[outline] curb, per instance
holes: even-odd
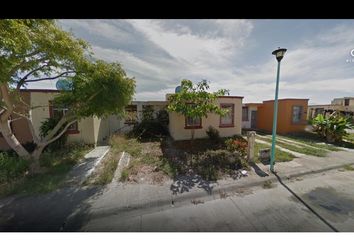
[[[186,193],[181,195],[171,195],[167,198],[161,199],[140,204],[137,204],[126,207],[112,208],[94,212],[89,215],[90,219],[100,218],[114,214],[115,215],[139,215],[146,212],[160,211],[169,208],[182,206],[188,203],[190,204],[193,199],[208,201],[212,200],[221,199],[220,192],[229,193],[244,188],[249,188],[258,186],[262,186],[266,181],[278,182],[277,177],[273,174],[266,177],[263,177],[254,181],[247,183],[238,182],[221,186],[217,186],[213,188],[211,194],[207,193],[206,191],[202,191]],[[333,166],[316,170],[312,170],[298,173],[282,174],[278,172],[278,175],[282,181],[290,180],[292,178],[296,178],[301,176],[315,174],[341,168],[349,164],[354,164],[354,163],[347,163],[345,164],[340,164]]]
[[[87,172],[84,177],[84,181],[85,180],[89,177],[90,177],[93,172],[94,172],[97,167],[101,162],[102,160],[110,150],[110,147],[108,147],[106,151],[98,158],[90,170],[88,171]]]

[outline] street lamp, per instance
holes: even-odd
[[[276,89],[275,92],[274,108],[273,119],[272,138],[271,161],[270,159],[270,171],[274,172],[275,152],[276,131],[277,125],[278,102],[278,95],[279,83],[280,67],[280,63],[283,58],[284,55],[287,50],[288,49],[283,48],[279,48],[271,53],[275,56],[278,62],[277,71]]]

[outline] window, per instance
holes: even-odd
[[[221,108],[223,109],[227,109],[228,111],[228,113],[224,116],[220,116],[220,126],[218,127],[234,127],[234,104],[221,104]]]
[[[303,106],[293,106],[292,122],[295,123],[301,123],[303,108]]]
[[[345,99],[344,107],[345,106],[349,106],[349,103],[350,99]]]
[[[201,118],[195,118],[189,117],[185,117],[185,128],[188,129],[202,128],[202,123]]]
[[[51,101],[49,105],[50,114],[50,118],[55,118],[60,119],[66,114],[69,109],[67,107],[55,106]],[[68,127],[67,132],[69,134],[79,133],[78,128],[78,122],[76,121]]]
[[[128,105],[127,107],[126,105],[125,112],[126,112],[125,119],[125,124],[132,125],[130,124],[135,124],[137,121],[137,105]]]
[[[248,107],[243,107],[242,110],[242,121],[248,121],[249,120],[248,113]]]

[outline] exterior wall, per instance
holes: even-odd
[[[11,127],[13,131],[14,134],[20,142],[22,144],[24,144],[32,141],[32,136],[29,130],[28,124],[26,120],[22,118],[11,123]],[[0,132],[0,150],[9,150],[10,148],[8,144]],[[30,99],[31,97],[29,92],[21,92],[22,98],[25,103],[29,105],[31,100]],[[27,111],[24,105],[20,105],[15,107],[15,111],[22,113],[26,113]],[[17,114],[12,116],[13,119],[18,118]]]
[[[247,105],[243,107],[248,107],[248,121],[242,121],[242,128],[248,129],[251,128],[251,111],[257,111],[258,107],[254,105],[247,106]]]
[[[40,106],[31,110],[31,116],[35,131],[39,136],[39,129],[41,125],[41,122],[50,117],[49,106],[49,101],[53,99],[58,92],[51,91],[45,92],[47,91],[37,92],[31,92],[31,106],[33,107]],[[95,136],[93,132],[94,128],[93,118],[86,118],[78,121],[78,133],[72,133],[68,134],[68,142],[83,142],[89,144],[95,144],[97,139],[96,140]]]
[[[278,111],[277,128],[277,132],[283,134],[293,132],[297,132],[304,131],[307,124],[307,111],[308,99],[279,99],[278,102]],[[258,109],[257,124],[257,128],[270,132],[272,131],[274,105],[274,101],[265,101]],[[292,123],[292,106],[302,106],[303,108],[302,118],[300,123]]]
[[[216,128],[219,132],[221,137],[225,137],[232,136],[237,134],[241,134],[242,116],[242,97],[221,97],[217,100],[219,104],[231,103],[234,104],[234,127],[219,127],[220,121],[220,116],[213,114],[209,114],[207,118],[202,118],[202,128],[198,129],[195,129],[194,138],[206,138],[207,136],[206,131],[210,125]],[[169,128],[170,134],[174,140],[184,140],[191,139],[191,129],[185,129],[185,117],[182,115],[175,112],[169,112]]]

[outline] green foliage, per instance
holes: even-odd
[[[219,96],[223,96],[227,93],[229,93],[229,91],[225,89],[221,89],[216,92],[210,93],[207,91],[209,88],[207,81],[203,80],[195,85],[189,80],[182,80],[181,85],[181,91],[177,93],[170,96],[168,100],[169,100],[168,111],[173,111],[181,114],[188,117],[199,118],[203,117],[207,117],[208,113],[215,113],[221,115],[225,115],[227,112],[219,107],[216,101]]]
[[[5,183],[20,177],[24,176],[25,173],[28,169],[28,161],[18,157],[5,152],[0,152],[0,184]]]
[[[46,120],[42,122],[39,131],[40,129],[40,137],[44,137],[56,126],[60,119],[52,118],[47,118]],[[66,143],[67,141],[67,134],[65,133],[55,141],[48,145],[46,148],[51,150],[62,149]],[[64,126],[57,132],[59,133],[63,130],[65,126]]]
[[[82,40],[74,37],[72,33],[63,31],[55,20],[31,19],[0,19],[0,83],[6,83],[9,89],[12,105],[18,105],[21,101],[18,89],[25,87],[28,83],[46,80],[56,80],[64,78],[72,82],[72,91],[62,91],[54,98],[54,104],[65,105],[69,110],[63,117],[67,122],[93,116],[102,117],[112,114],[122,114],[126,105],[130,102],[135,91],[135,80],[128,77],[119,63],[107,63],[103,61],[94,59],[89,44]]]
[[[143,118],[141,122],[134,125],[133,129],[128,133],[128,136],[135,138],[137,138],[143,140],[151,140],[163,137],[169,135],[168,124],[169,120],[168,117],[168,113],[164,110],[159,111],[156,115],[156,118],[154,118],[154,112],[152,108],[152,106],[146,106],[143,110]]]
[[[129,176],[129,171],[127,169],[123,169],[121,174],[120,181],[124,182],[128,180]]]
[[[29,162],[16,157],[5,157],[4,161],[0,160],[1,164],[0,169],[1,175],[3,169],[12,169],[6,171],[13,172],[7,176],[9,176],[4,184],[0,184],[0,196],[6,196],[11,194],[22,193],[28,194],[49,192],[54,190],[61,186],[67,174],[72,168],[76,164],[81,160],[91,147],[86,145],[73,144],[65,148],[51,152],[49,151],[43,153],[40,159],[40,165],[48,168],[46,172],[34,175],[27,175],[25,174],[28,168]]]
[[[156,115],[156,121],[157,121],[167,128],[167,127],[169,123],[169,115],[167,111],[163,109],[164,110],[159,110]]]
[[[142,121],[153,121],[154,119],[154,110],[152,106],[150,105],[145,105],[144,107],[143,105],[142,117]]]
[[[352,129],[351,119],[347,117],[342,116],[336,112],[334,112],[328,116],[325,116],[321,114],[318,114],[312,121],[312,125],[315,132],[320,136],[326,138],[328,142],[338,142],[342,141],[343,136],[344,136],[348,135],[346,131],[348,129]]]
[[[220,136],[219,131],[215,128],[211,126],[209,126],[207,131],[206,132],[206,133],[211,141],[216,142],[220,141]]]

